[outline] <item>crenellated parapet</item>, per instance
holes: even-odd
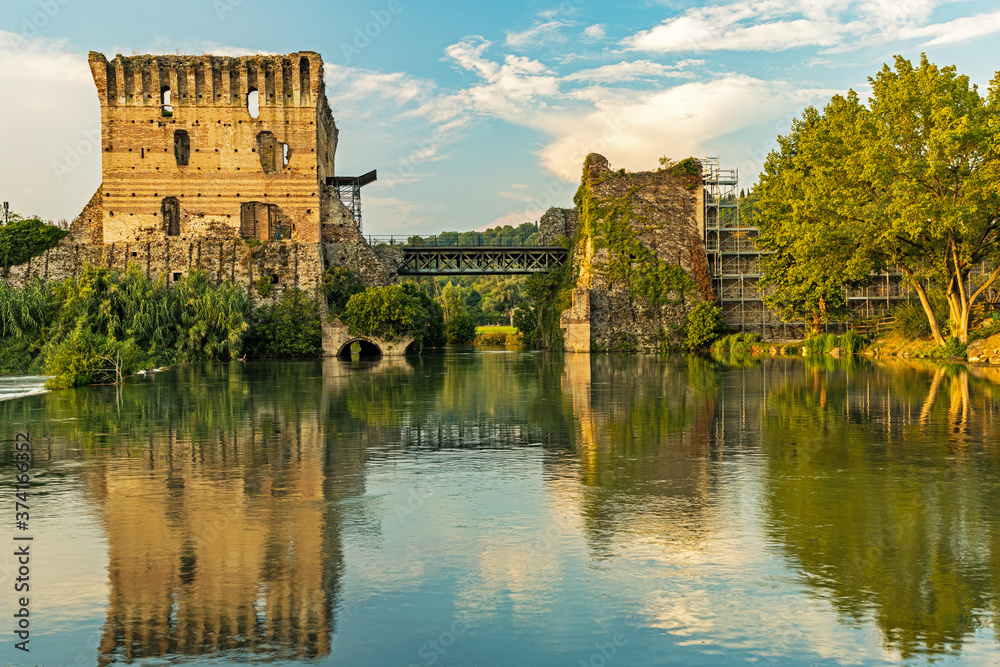
[[[324,98],[323,65],[320,55],[309,50],[282,55],[261,55],[234,57],[209,55],[197,56],[157,55],[116,56],[110,63],[102,53],[90,52],[89,63],[102,106],[163,106],[165,93],[169,92],[169,106],[245,106],[247,96],[254,91],[258,92],[261,107],[314,107]]]

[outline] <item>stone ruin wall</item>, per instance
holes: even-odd
[[[692,177],[687,182],[666,171],[628,172],[612,171],[606,157],[594,154],[588,156],[585,177],[598,203],[627,198],[637,216],[629,222],[639,241],[662,261],[681,266],[696,280],[697,288],[680,303],[655,304],[641,295],[631,296],[628,284],[612,281],[607,272],[614,249],[594,247],[592,231],[579,228],[586,224],[575,209],[549,209],[540,223],[542,239],[557,239],[560,235],[573,240],[573,269],[576,275],[572,307],[564,312],[561,319],[565,350],[571,351],[611,350],[634,341],[639,351],[656,351],[666,337],[676,343],[677,335],[687,313],[699,299],[714,300],[704,242],[704,193],[700,177]]]

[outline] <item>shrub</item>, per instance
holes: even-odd
[[[836,335],[827,333],[825,334],[819,334],[804,341],[803,345],[807,355],[818,355],[823,354],[836,347]]]
[[[437,301],[418,289],[416,285],[409,283],[402,286],[403,291],[415,297],[428,314],[428,318],[423,330],[422,336],[416,339],[418,343],[418,348],[427,347],[444,347],[448,341],[443,308]]]
[[[54,226],[45,223],[37,217],[23,219],[17,219],[0,228],[0,259],[5,277],[9,272],[9,268],[26,262],[58,244],[69,232]]]
[[[803,346],[809,356],[823,355],[837,347],[841,347],[846,354],[856,354],[862,351],[867,344],[867,340],[854,330],[850,330],[846,333],[840,336],[831,333],[821,334],[804,341]]]
[[[947,357],[951,357],[960,358],[965,357],[969,343],[962,344],[957,337],[953,336],[948,339],[945,347],[942,350],[942,354]]]
[[[348,268],[340,266],[336,266],[325,270],[323,278],[323,291],[330,313],[338,318],[343,312],[347,303],[353,295],[364,291],[364,286],[356,274]]]
[[[265,276],[261,275],[253,282],[257,293],[262,299],[271,296],[273,289],[273,283],[269,276]]]
[[[522,334],[525,339],[530,340],[533,338],[537,325],[537,318],[535,309],[527,305],[518,306],[514,311],[513,316],[513,326]]]
[[[418,348],[428,345],[438,346],[446,342],[442,308],[411,284],[400,286],[370,287],[350,298],[344,310],[343,318],[353,335],[374,336],[395,342],[408,336],[413,338]]]
[[[684,326],[684,347],[689,350],[703,349],[717,339],[723,328],[723,323],[720,308],[710,301],[702,301],[685,317]]]
[[[470,344],[474,339],[476,335],[476,326],[471,316],[466,313],[462,313],[452,318],[447,327],[447,335],[449,344],[458,344],[463,345]]]
[[[149,278],[132,264],[124,274],[85,265],[79,276],[49,286],[52,314],[49,323],[37,336],[41,348],[37,362],[54,378],[49,385],[55,387],[74,386],[103,379],[101,369],[109,368],[109,358],[115,359],[116,373],[127,375],[143,367],[181,362],[232,358],[240,354],[251,305],[246,290],[231,283],[213,284],[205,272],[193,271],[172,288],[168,288],[165,277]]]
[[[275,304],[262,307],[255,313],[254,320],[246,345],[248,355],[257,358],[301,358],[318,356],[321,352],[322,332],[318,304],[307,294],[298,288],[285,292]]]
[[[842,335],[837,337],[837,346],[842,347],[847,354],[857,354],[863,350],[867,344],[867,340],[853,329]]]
[[[927,338],[931,337],[931,327],[920,301],[908,301],[895,307],[891,312],[894,319],[892,325],[893,332],[905,338],[912,339]],[[938,322],[943,328],[947,328],[948,316],[948,305],[942,296],[932,293],[929,297],[932,309]]]
[[[926,315],[921,305],[916,302],[908,302],[899,305],[892,310],[893,321],[891,330],[905,338],[924,338],[931,336],[931,329]]]
[[[508,334],[502,331],[489,331],[477,335],[472,343],[478,347],[505,347],[507,343]]]

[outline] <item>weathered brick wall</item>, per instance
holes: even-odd
[[[703,189],[700,176],[678,177],[667,171],[656,171],[632,173],[612,170],[606,158],[592,153],[587,159],[586,181],[597,204],[603,207],[613,202],[626,203],[631,212],[628,218],[628,227],[638,241],[662,262],[681,266],[700,283],[688,294],[670,293],[657,303],[632,285],[611,275],[610,268],[616,253],[622,254],[622,248],[595,245],[595,236],[608,222],[602,218],[579,221],[580,231],[575,240],[574,267],[577,273],[577,288],[589,290],[589,318],[592,349],[617,350],[636,349],[650,351],[658,349],[665,343],[679,343],[680,330],[686,314],[700,298],[713,298],[710,281],[699,279],[708,276],[707,261],[701,230],[703,226]],[[580,323],[578,309],[565,311],[564,322]],[[550,216],[564,225],[572,224],[572,217],[560,213]],[[640,268],[641,257],[626,258],[634,267]],[[572,347],[579,352],[582,344],[574,340]]]
[[[322,58],[315,52],[298,52],[281,56],[118,56],[110,63],[102,54],[91,52],[89,60],[102,111],[102,185],[71,226],[71,236],[42,255],[9,271],[15,285],[36,279],[59,280],[80,274],[84,262],[121,271],[133,263],[149,276],[166,274],[171,282],[197,268],[219,279],[247,285],[256,301],[262,300],[256,287],[261,279],[270,280],[272,299],[287,289],[300,288],[320,298],[323,270],[330,265],[344,265],[357,272],[366,286],[392,283],[399,258],[380,256],[367,245],[353,216],[324,180],[333,174],[338,133],[325,93]],[[253,204],[253,220],[259,223],[252,242],[245,241],[241,221],[245,204]],[[178,226],[170,231],[165,223],[164,200],[177,199]],[[259,96],[259,116],[251,118],[246,96],[255,89]],[[270,239],[271,221],[292,230],[280,240]],[[169,89],[169,114],[163,94]]]
[[[345,266],[355,272],[364,284],[369,286],[386,285],[394,281],[396,277],[396,269],[402,261],[402,257],[394,264],[391,259],[387,262],[370,247],[361,232],[351,212],[337,197],[333,187],[323,185],[322,190],[322,226],[323,254],[327,266]]]
[[[276,206],[276,215],[293,228],[291,239],[304,242],[320,241],[320,182],[333,173],[337,133],[325,95],[322,60],[315,52],[299,52],[281,56],[220,57],[216,56],[117,56],[110,64],[102,54],[90,53],[90,64],[102,110],[103,240],[108,243],[157,241],[165,238],[163,203],[169,197],[178,198],[180,213],[179,237],[186,241],[210,238],[226,239],[240,236],[241,204],[255,202]],[[259,94],[259,117],[252,118],[246,102],[251,90]],[[163,90],[169,90],[172,115],[164,115]],[[179,132],[187,132],[186,147],[176,144],[184,141]],[[177,155],[187,152],[187,165]],[[268,145],[262,161],[262,140]],[[262,162],[272,165],[269,174]]]
[[[73,240],[77,242],[91,244],[103,244],[103,189],[100,185],[79,216],[70,224],[70,233]]]
[[[255,300],[261,300],[255,284],[262,277],[270,282],[272,294],[276,296],[289,289],[299,288],[318,298],[324,266],[319,244],[289,241],[273,242],[252,246],[242,240],[205,240],[191,241],[169,239],[139,243],[83,244],[63,242],[27,263],[11,269],[11,283],[20,286],[35,279],[54,281],[78,275],[86,263],[125,272],[129,264],[135,264],[146,275],[153,277],[165,274],[171,283],[195,269],[205,271],[216,281],[231,281],[251,287],[250,291]]]

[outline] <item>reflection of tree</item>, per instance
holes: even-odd
[[[988,444],[996,441],[995,427],[972,407],[983,402],[984,388],[971,381],[965,369],[936,369],[911,363],[874,367],[861,374],[843,370],[814,375],[808,370],[789,376],[771,392],[761,429],[766,457],[767,506],[770,536],[801,565],[807,584],[820,591],[846,617],[857,621],[871,614],[889,646],[904,656],[955,650],[984,623],[983,618],[998,592],[995,541],[996,474],[1000,469],[997,453]],[[985,443],[973,461],[965,453],[971,443]]]

